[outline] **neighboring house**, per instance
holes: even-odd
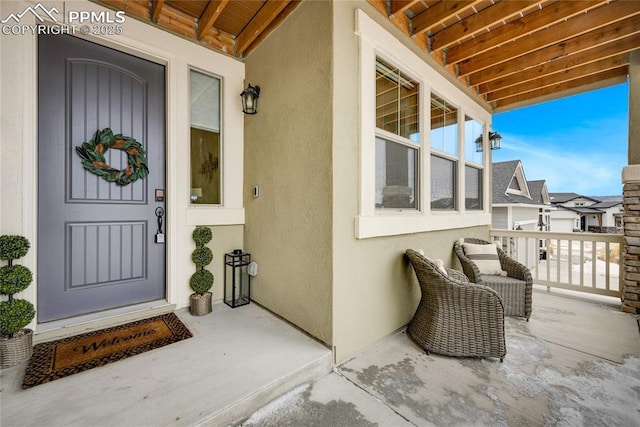
[[[523,166],[520,160],[492,163],[492,227],[497,229],[539,231],[548,231],[550,224],[550,212],[555,209],[551,206],[547,186],[545,180],[527,181],[525,175]]]
[[[241,2],[105,1],[113,10],[90,1],[0,1],[0,15],[7,23],[0,38],[2,56],[0,146],[0,234],[24,234],[33,244],[23,263],[33,269],[36,282],[22,296],[37,305],[37,318],[31,326],[37,335],[91,321],[118,322],[122,316],[147,317],[150,310],[172,311],[189,305],[189,277],[194,273],[192,232],[197,225],[211,226],[215,301],[222,301],[224,288],[224,254],[241,247],[259,264],[259,274],[252,279],[252,299],[332,348],[336,364],[409,323],[420,298],[413,273],[402,255],[407,248],[422,248],[426,254],[453,265],[452,243],[461,236],[488,239],[491,226],[491,159],[488,142],[493,113],[525,102],[521,94],[489,103],[477,84],[467,86],[471,70],[457,79],[413,41],[428,43],[426,29],[410,38],[395,25],[409,17],[403,12],[390,20],[386,12],[392,2],[363,1]],[[48,34],[34,9],[55,10],[64,22],[75,10],[112,24],[85,26],[79,36]],[[92,148],[96,161],[83,164],[76,149],[106,127],[140,141],[144,146],[149,175],[145,176],[138,149],[119,150],[124,140],[105,139],[111,145]],[[520,195],[539,210],[545,199],[537,199],[520,168],[506,190],[510,197]],[[261,86],[257,115],[243,115],[240,95],[248,83]],[[94,173],[106,163],[120,172],[120,186]],[[492,16],[492,1],[474,22],[493,27],[504,19]],[[495,2],[507,21],[515,12],[514,2]],[[605,82],[627,81],[627,68],[619,67]],[[394,7],[424,7],[424,2],[393,2]],[[527,227],[537,227],[535,217],[512,222]],[[442,7],[470,6],[470,2],[441,2]],[[535,92],[538,99],[548,99],[552,92]],[[449,32],[466,32],[463,21]],[[253,17],[242,22],[241,10]],[[115,12],[126,8],[126,20]],[[212,28],[218,18],[224,30]]]
[[[623,206],[622,196],[605,196],[601,197],[593,196],[585,196],[574,193],[550,193],[551,203],[557,208],[552,214],[552,232],[570,232],[574,231],[583,232],[591,231],[598,232],[610,232],[614,233],[621,232],[622,226],[622,204]]]
[[[518,160],[492,163],[492,228],[497,229],[532,231],[548,231],[550,223],[550,212],[555,209],[550,204],[548,189],[545,180],[527,181],[522,162]],[[535,248],[535,241],[532,239],[528,241],[529,248],[522,247],[514,248],[510,242],[503,242],[503,250],[529,254],[528,265],[534,266],[537,258]],[[546,252],[544,243],[540,241],[540,256],[544,256]],[[521,240],[521,245],[525,244],[525,240]]]
[[[603,212],[601,216],[601,223],[596,230],[587,229],[590,231],[601,231],[611,233],[621,233],[624,226],[623,221],[623,199],[622,195],[617,196],[591,196],[599,201],[590,207],[601,210]]]

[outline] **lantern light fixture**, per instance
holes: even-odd
[[[250,283],[249,266],[251,263],[251,254],[245,252],[241,249],[234,249],[232,252],[225,254],[225,272],[224,303],[233,308],[249,304],[251,296],[250,291]]]
[[[252,115],[257,113],[257,105],[260,92],[260,86],[253,86],[249,83],[248,86],[240,95],[242,100],[243,113]]]
[[[488,135],[489,136],[490,150],[497,150],[501,148],[502,136],[496,131],[490,131]],[[475,140],[476,148],[476,152],[483,152],[483,136],[481,135]]]

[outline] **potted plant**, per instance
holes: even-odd
[[[196,265],[196,271],[191,277],[189,282],[194,293],[190,295],[190,314],[199,316],[211,313],[212,309],[212,293],[209,292],[214,282],[214,275],[204,267],[211,263],[213,256],[212,251],[205,245],[212,240],[212,232],[209,227],[201,226],[197,226],[193,232],[192,237],[196,244],[196,248],[192,254],[192,260]]]
[[[24,236],[10,235],[1,235],[0,240],[0,260],[7,261],[8,265],[0,267],[0,294],[8,296],[6,300],[0,301],[0,368],[9,367],[23,362],[29,359],[32,353],[32,343],[33,331],[29,329],[24,329],[33,319],[35,315],[35,307],[27,300],[14,298],[14,294],[21,292],[29,286],[33,279],[31,271],[22,265],[13,265],[13,260],[24,257],[27,253],[30,246],[29,242]]]

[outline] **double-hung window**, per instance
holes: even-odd
[[[490,194],[487,188],[490,157],[485,144],[492,115],[478,102],[437,71],[427,62],[359,9],[356,21],[356,32],[360,39],[360,92],[361,102],[360,119],[359,209],[355,224],[355,234],[359,238],[397,235],[458,228],[491,225]],[[475,151],[478,136],[483,143],[484,153]]]
[[[377,57],[375,74],[376,100],[375,164],[375,204],[377,209],[393,209],[398,210],[418,208],[418,169],[420,140],[419,129],[419,120],[420,114],[419,103],[420,85],[398,68]]]

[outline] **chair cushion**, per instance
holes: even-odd
[[[497,251],[497,248],[495,244],[479,244],[463,243],[463,249],[465,254],[470,260],[474,262],[479,269],[481,274],[486,275],[501,275],[502,270]]]
[[[417,249],[416,252],[417,252],[426,259],[437,267],[440,272],[445,276],[449,276],[447,270],[444,265],[444,261],[440,259],[435,259],[427,257],[426,257],[423,249]]]

